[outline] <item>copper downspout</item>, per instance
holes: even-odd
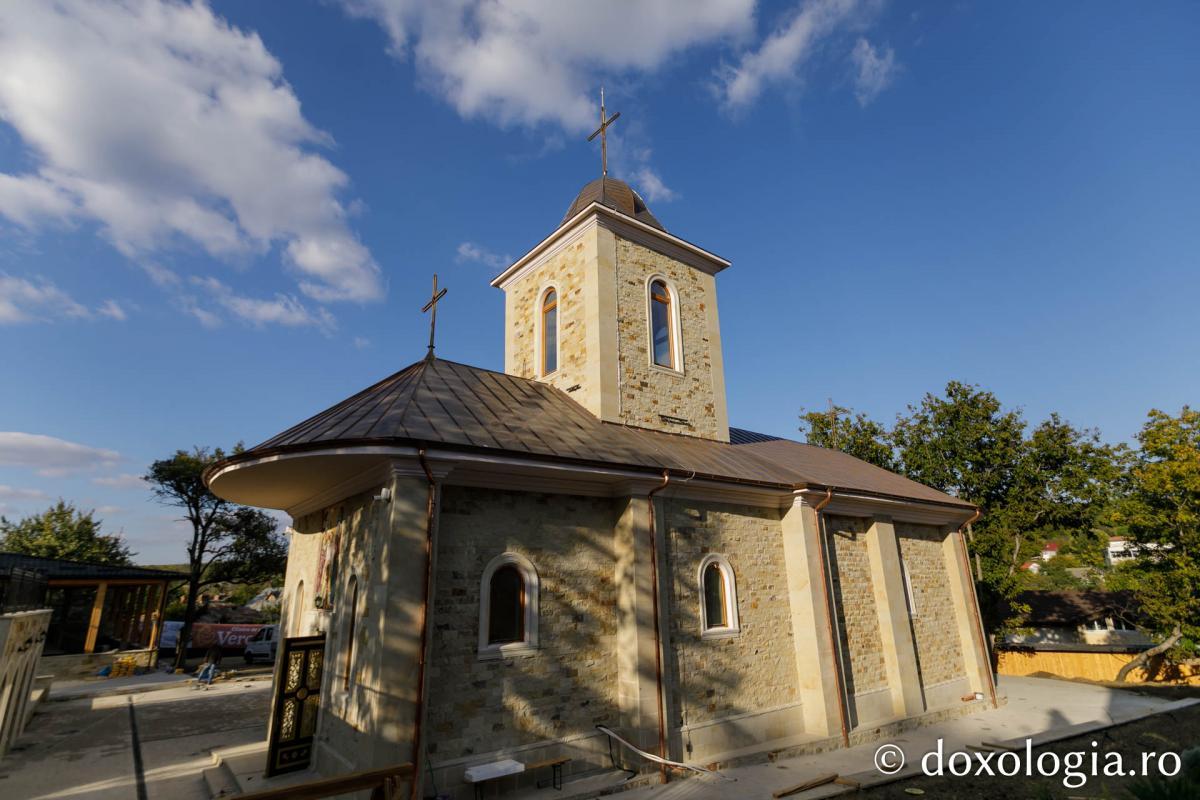
[[[849,748],[849,732],[846,708],[847,701],[841,662],[840,650],[836,644],[833,625],[833,616],[836,612],[827,570],[827,555],[821,515],[822,509],[832,501],[833,487],[827,487],[826,497],[813,507],[815,518],[817,540],[819,551],[821,579],[827,608],[826,623],[829,646],[834,659],[834,670],[838,701],[839,716],[843,745]]]
[[[420,629],[420,645],[418,661],[417,686],[412,754],[410,761],[413,765],[410,800],[419,800],[423,773],[422,744],[423,729],[422,725],[425,700],[425,674],[428,633],[429,604],[430,600],[429,594],[432,581],[433,547],[433,524],[436,484],[425,457],[425,447],[420,447],[417,453],[419,462],[425,474],[428,484],[426,519],[425,560],[425,571],[423,583]]]
[[[659,600],[659,586],[657,566],[656,526],[654,500],[654,495],[666,488],[670,480],[669,470],[664,469],[662,483],[650,490],[647,495],[648,507],[648,522],[651,557],[651,577],[653,588],[653,618],[654,626],[658,720],[659,759],[667,759],[666,749],[662,657],[662,645],[660,629]],[[667,765],[659,763],[661,783],[668,783]]]
[[[957,532],[961,565],[967,583],[970,589],[974,612],[973,618],[974,628],[984,660],[985,670],[991,701],[994,708],[998,708],[990,654],[981,624],[981,613],[975,586],[975,581],[972,576],[966,542],[964,538],[963,530],[981,517],[981,509],[977,508],[974,515],[960,526]]]

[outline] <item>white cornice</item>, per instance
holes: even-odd
[[[729,266],[730,262],[683,239],[594,201],[536,245],[494,279],[490,285],[503,289],[548,255],[559,241],[581,232],[594,221],[630,240],[659,251],[711,274],[715,274]]]

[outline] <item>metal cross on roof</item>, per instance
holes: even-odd
[[[620,117],[620,111],[610,117],[606,117],[605,103],[604,98],[604,90],[601,86],[600,119],[600,127],[587,138],[589,142],[595,139],[598,134],[601,138],[602,166],[602,177],[607,177],[607,149],[606,144],[607,132],[607,128]]]
[[[431,299],[421,308],[422,312],[431,312],[430,323],[430,336],[429,340],[427,358],[433,358],[435,342],[436,316],[437,303],[446,295],[448,290],[444,288],[439,291],[437,274],[433,274],[433,286]]]

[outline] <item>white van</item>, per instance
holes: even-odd
[[[276,657],[279,634],[277,625],[264,626],[251,638],[247,641],[244,651],[244,659],[247,664],[251,664],[257,661],[274,661]]]

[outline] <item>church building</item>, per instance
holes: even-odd
[[[281,643],[272,732],[276,771],[306,764],[327,775],[413,763],[425,787],[469,798],[468,769],[506,760],[529,766],[560,760],[566,779],[611,770],[610,744],[620,765],[653,774],[658,768],[597,726],[658,757],[700,765],[855,743],[919,722],[993,706],[997,702],[961,530],[978,512],[972,505],[839,452],[729,426],[716,280],[731,263],[667,229],[628,184],[605,176],[584,186],[554,230],[491,282],[505,294],[503,373],[428,356],[267,441],[212,466],[205,477],[213,493],[236,503],[285,510],[292,518],[281,635],[317,645],[290,653]],[[549,780],[532,768],[503,787]]]

